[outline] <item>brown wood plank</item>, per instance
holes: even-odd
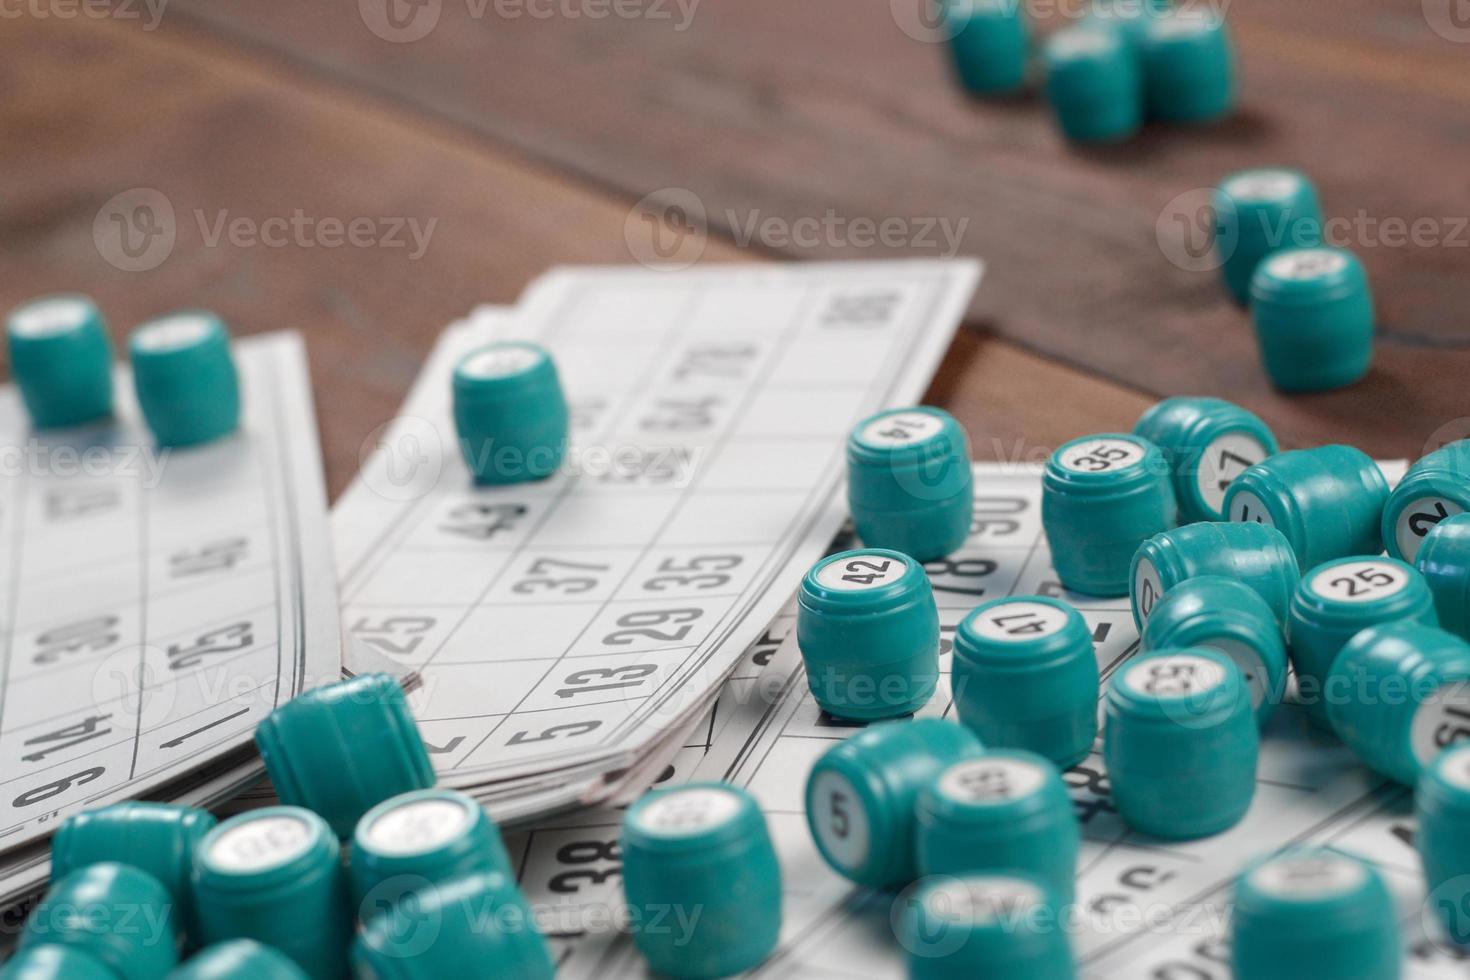
[[[460,132],[256,61],[191,33],[163,32],[151,36],[117,23],[17,21],[8,27],[0,77],[8,96],[0,106],[0,161],[10,193],[0,200],[0,304],[6,308],[42,291],[79,290],[96,296],[118,337],[144,317],[187,305],[217,309],[240,334],[294,326],[308,338],[330,488],[335,496],[352,477],[366,439],[397,407],[440,327],[480,302],[511,302],[535,275],[556,263],[627,261],[623,239],[626,205],[470,141]],[[1034,455],[1076,433],[1079,419],[1125,427],[1147,405],[1143,397],[1037,358],[1002,341],[967,334],[957,342],[932,393],[968,423],[981,459]],[[423,255],[414,261],[403,248],[265,247],[208,242],[220,214],[257,221],[298,211],[312,218],[410,217],[438,222]],[[94,219],[112,196],[139,187],[158,190],[174,208],[177,237],[171,253],[151,271],[115,268],[116,238],[94,237]],[[705,260],[748,260],[757,256],[711,242]]]
[[[641,0],[624,9],[666,12],[669,18],[534,17],[525,11],[608,9],[588,0],[427,0],[415,16],[438,17],[430,33],[409,43],[386,42],[365,26],[386,1],[412,12],[402,0],[323,0],[314,4],[174,0],[160,35],[197,25],[259,45],[332,78],[391,96],[615,191],[630,202],[660,188],[683,187],[700,197],[717,231],[764,217],[970,218],[963,251],[987,258],[993,276],[973,311],[986,327],[1033,348],[1151,392],[1224,394],[1260,410],[1291,443],[1349,440],[1379,454],[1415,455],[1432,429],[1465,412],[1460,380],[1470,363],[1465,312],[1470,307],[1470,234],[1459,228],[1470,208],[1461,162],[1470,144],[1463,118],[1470,100],[1469,47],[1433,32],[1420,3],[1373,0],[1234,0],[1229,9],[1243,58],[1244,106],[1236,120],[1208,131],[1156,128],[1125,148],[1084,152],[1065,146],[1035,98],[1000,106],[968,102],[949,83],[942,47],[914,40],[897,27],[923,0],[855,4],[848,0],[703,0],[684,29],[674,0]],[[1316,177],[1335,216],[1437,221],[1446,244],[1435,247],[1359,247],[1374,279],[1384,325],[1378,367],[1368,382],[1347,392],[1289,400],[1273,392],[1262,375],[1246,316],[1226,301],[1213,275],[1176,269],[1161,253],[1154,226],[1172,199],[1238,168],[1268,163],[1301,165]],[[872,256],[886,250],[823,245],[777,249],[795,257]]]

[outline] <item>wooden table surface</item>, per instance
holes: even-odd
[[[0,21],[1,305],[59,289],[93,294],[119,335],[147,316],[190,305],[216,309],[239,334],[292,327],[307,335],[332,495],[349,482],[369,433],[393,414],[440,327],[480,302],[512,302],[528,282],[555,263],[631,263],[650,247],[644,215],[686,201],[705,212],[702,262],[937,256],[946,249],[922,229],[965,222],[959,252],[985,258],[989,275],[930,395],[968,425],[978,458],[1033,459],[1071,435],[1127,426],[1159,395],[1214,393],[1261,412],[1291,446],[1348,441],[1378,455],[1417,456],[1435,433],[1470,431],[1470,25],[1454,18],[1453,0],[1239,0],[1228,9],[1242,64],[1243,108],[1231,122],[1205,130],[1153,127],[1127,146],[1087,152],[1064,145],[1035,96],[1000,104],[969,101],[949,82],[944,46],[925,38],[922,0],[312,0],[31,1]],[[1372,276],[1381,316],[1377,365],[1367,381],[1346,391],[1290,399],[1272,391],[1261,370],[1246,315],[1226,299],[1214,273],[1187,269],[1176,214],[1190,219],[1200,191],[1234,168],[1289,163],[1309,171]],[[850,232],[856,219],[897,221],[911,240],[869,245]],[[153,206],[145,228],[172,228],[126,251],[113,215],[140,220],[138,204]],[[812,218],[839,229],[813,243],[762,232]],[[248,237],[273,217],[314,229],[268,242]],[[330,222],[372,230],[332,248]],[[1398,226],[1429,230],[1401,243]],[[1064,11],[1081,0],[1043,0]]]

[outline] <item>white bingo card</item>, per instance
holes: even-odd
[[[334,513],[346,629],[353,638],[421,673],[424,685],[410,699],[444,784],[472,791],[499,819],[514,819],[611,796],[603,777],[633,765],[649,746],[691,722],[831,540],[846,512],[838,494],[847,432],[864,415],[921,398],[978,281],[979,265],[964,261],[707,268],[673,275],[640,269],[555,270],[532,286],[510,323],[496,310],[447,331],[405,406]],[[460,356],[491,339],[534,339],[553,353],[572,412],[572,436],[562,470],[543,482],[476,488],[460,456],[450,413],[450,374]]]
[[[125,366],[115,370],[116,421],[58,433],[33,432],[13,386],[0,393],[0,518],[0,590],[5,656],[0,711],[0,871],[7,896],[44,873],[45,849],[32,846],[71,812],[166,790],[174,799],[215,800],[261,770],[250,746],[255,726],[277,705],[340,674],[340,630],[319,453],[304,347],[296,333],[276,333],[242,340],[233,345],[244,399],[240,432],[197,448],[159,449],[150,441]]]
[[[1098,752],[1065,774],[1083,830],[1073,946],[1084,976],[1105,980],[1229,980],[1223,904],[1244,861],[1294,843],[1323,843],[1344,848],[1379,865],[1401,901],[1408,959],[1405,975],[1427,979],[1462,975],[1464,953],[1453,953],[1422,914],[1424,888],[1413,847],[1408,795],[1365,770],[1341,744],[1311,728],[1301,707],[1287,702],[1265,731],[1253,806],[1243,823],[1221,835],[1194,842],[1165,842],[1132,832],[1122,823],[1111,803],[1107,778]],[[763,691],[782,690],[778,697],[743,697],[693,772],[693,779],[728,780],[754,793],[767,817],[782,867],[784,914],[781,944],[772,957],[749,975],[763,977],[900,978],[906,975],[905,955],[892,929],[895,910],[910,897],[857,888],[824,863],[811,840],[804,810],[805,782],[814,762],[830,746],[863,726],[825,716],[811,699],[793,637],[788,637],[768,666]],[[1103,684],[1139,649],[1127,599],[1097,600],[1064,591],[1055,579],[1040,522],[1040,472],[1037,468],[980,464],[976,470],[976,512],[970,540],[956,555],[928,565],[944,627],[941,688],[920,716],[954,716],[947,683],[952,631],[970,608],[993,597],[1039,593],[1073,602],[1092,626]],[[566,948],[562,975],[577,978],[642,977],[650,975],[628,938],[618,934],[618,866],[601,866],[600,890],[582,900],[613,926],[587,930]],[[1403,463],[1384,463],[1391,482],[1402,475]]]

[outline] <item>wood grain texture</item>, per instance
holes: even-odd
[[[479,302],[512,302],[529,281],[556,263],[629,261],[624,236],[628,205],[496,151],[461,130],[335,86],[190,31],[141,32],[117,23],[59,23],[22,20],[6,28],[0,74],[8,98],[0,103],[0,160],[10,192],[0,200],[0,305],[7,307],[44,291],[79,290],[96,297],[118,337],[145,317],[187,305],[216,309],[241,334],[292,326],[307,336],[332,496],[347,484],[374,429],[393,415],[440,328]],[[1129,426],[1148,399],[975,333],[957,340],[931,394],[965,420],[981,458],[1032,458],[1076,433],[1079,420]],[[220,213],[257,222],[298,212],[314,219],[411,217],[437,223],[424,255],[414,261],[402,247],[233,246],[227,236],[210,244]],[[94,219],[111,197],[140,187],[158,190],[173,206],[178,240],[157,268],[135,272],[118,269],[108,230],[94,234]],[[752,260],[760,257],[711,240],[703,261]]]
[[[367,28],[387,0],[325,0],[312,4],[175,0],[161,34],[195,25],[250,44],[342,84],[391,97],[460,131],[482,135],[633,201],[660,189],[683,188],[698,196],[718,233],[763,217],[969,219],[963,251],[986,258],[994,275],[972,311],[985,328],[1071,364],[1158,394],[1206,393],[1235,398],[1263,413],[1292,444],[1347,440],[1382,455],[1415,455],[1433,428],[1467,413],[1459,379],[1470,366],[1470,230],[1470,177],[1458,164],[1470,149],[1468,45],[1436,34],[1418,0],[1235,0],[1228,8],[1242,58],[1243,107],[1234,120],[1207,130],[1155,127],[1123,148],[1085,152],[1063,144],[1035,96],[1000,105],[967,101],[950,82],[943,46],[914,39],[898,25],[915,23],[921,0],[853,4],[848,0],[702,0],[685,24],[675,0],[628,0],[644,16],[592,18],[598,0],[427,0],[417,8],[391,0],[405,16],[437,18],[426,36],[408,43],[388,42]],[[1263,375],[1246,315],[1226,301],[1213,274],[1176,268],[1161,249],[1156,227],[1173,200],[1238,168],[1277,163],[1304,167],[1319,181],[1330,213],[1343,218],[1435,222],[1440,245],[1397,247],[1347,229],[1374,277],[1383,329],[1376,372],[1350,391],[1290,400],[1272,391]],[[792,257],[871,256],[891,250],[826,243],[775,249]]]

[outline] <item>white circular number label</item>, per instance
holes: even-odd
[[[478,379],[494,379],[512,376],[529,370],[541,361],[543,355],[536,349],[527,345],[507,344],[483,349],[467,356],[460,366],[460,372],[467,377]]]
[[[971,625],[977,636],[983,639],[1006,642],[1021,642],[1055,634],[1063,629],[1068,619],[1065,611],[1049,604],[1026,600],[1018,600],[1003,603],[975,615]]]
[[[209,860],[215,867],[232,872],[251,872],[262,871],[288,863],[307,851],[314,837],[312,825],[297,817],[280,815],[259,818],[243,822],[225,831],[215,838],[209,853]]]
[[[829,562],[818,570],[815,581],[829,589],[844,591],[856,591],[879,588],[899,580],[907,569],[906,562],[891,556],[874,554],[854,554]]]
[[[1239,491],[1231,497],[1228,519],[1234,522],[1253,522],[1274,527],[1275,522],[1262,500],[1256,494],[1246,491]]]
[[[932,918],[957,922],[986,923],[1009,920],[1026,913],[1042,901],[1042,894],[1038,886],[1021,879],[996,876],[955,879],[935,888],[928,893],[925,906],[927,912]]]
[[[1130,440],[1111,438],[1104,438],[1089,441],[1070,447],[1063,455],[1061,461],[1064,468],[1078,473],[1098,473],[1119,471],[1138,464],[1146,455],[1146,447]]]
[[[1164,593],[1162,581],[1155,565],[1149,559],[1140,559],[1134,577],[1133,594],[1140,621],[1147,622]]]
[[[845,868],[856,869],[866,863],[870,852],[870,829],[868,817],[854,788],[844,776],[832,771],[825,771],[816,776],[811,796],[811,819],[824,849],[834,862]]]
[[[1401,567],[1377,561],[1366,560],[1339,564],[1319,572],[1311,579],[1311,590],[1321,597],[1343,603],[1364,603],[1397,594],[1403,590],[1409,581],[1407,571]]]
[[[1308,249],[1287,252],[1268,260],[1270,274],[1279,279],[1293,281],[1308,281],[1338,274],[1346,267],[1347,261],[1342,255],[1332,251],[1320,249]]]
[[[1313,900],[1341,894],[1360,887],[1366,878],[1366,872],[1360,864],[1347,858],[1325,853],[1312,853],[1286,856],[1264,864],[1252,874],[1252,883],[1262,892],[1287,900]]]
[[[1410,502],[1400,513],[1395,526],[1396,541],[1407,562],[1414,563],[1425,537],[1442,521],[1449,517],[1464,513],[1464,508],[1454,501],[1438,497],[1425,497]]]
[[[1160,697],[1180,697],[1210,691],[1225,680],[1225,668],[1217,662],[1201,657],[1185,654],[1151,657],[1131,667],[1125,676],[1128,685],[1140,692]]]
[[[1281,200],[1296,194],[1300,184],[1299,176],[1289,171],[1279,170],[1258,170],[1238,176],[1226,183],[1224,190],[1230,198],[1241,201],[1262,202]]]
[[[741,799],[733,793],[715,788],[696,788],[662,794],[639,811],[638,825],[651,834],[674,836],[689,834],[720,826],[732,820],[740,811]]]
[[[1197,486],[1201,500],[1212,513],[1223,513],[1226,492],[1235,479],[1246,469],[1266,459],[1268,455],[1266,448],[1255,438],[1244,432],[1224,433],[1209,443],[1201,457],[1196,475]]]
[[[1427,765],[1444,749],[1450,745],[1470,738],[1470,681],[1457,681],[1442,686],[1433,692],[1416,711],[1411,727],[1410,736],[1413,753],[1421,765]]]
[[[441,799],[421,799],[394,808],[376,818],[368,829],[367,838],[378,851],[395,854],[416,854],[431,850],[453,840],[469,825],[472,816],[463,805],[453,800]]]
[[[971,760],[951,766],[941,777],[938,786],[939,792],[948,798],[959,802],[985,805],[1002,803],[1032,795],[1043,786],[1044,772],[1037,766],[1019,759]]]
[[[883,416],[868,423],[860,434],[860,440],[875,447],[888,448],[917,444],[934,437],[942,430],[944,420],[931,414],[919,412],[900,412]]]
[[[90,306],[80,298],[62,297],[34,303],[13,315],[10,324],[11,333],[22,338],[40,338],[60,335],[79,328],[90,316]]]
[[[182,349],[198,344],[210,335],[213,323],[203,315],[184,313],[159,319],[141,329],[136,335],[134,342],[141,349],[152,351],[164,351]]]

